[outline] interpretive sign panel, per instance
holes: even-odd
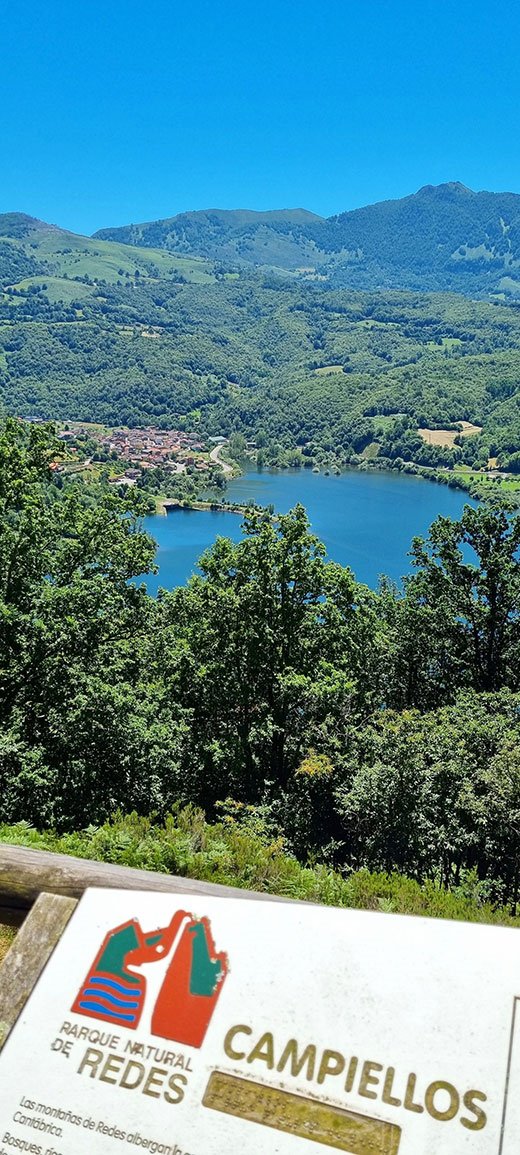
[[[190,896],[183,910],[178,895],[92,889],[84,895],[0,1055],[0,1155],[28,1152],[32,1155],[132,1155],[317,1155],[319,1146],[356,1155],[515,1155],[520,1151],[520,948],[520,934],[514,930],[309,906]]]

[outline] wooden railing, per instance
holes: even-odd
[[[19,1015],[84,891],[89,887],[125,889],[185,894],[201,894],[229,898],[236,897],[259,901],[263,900],[288,901],[273,896],[232,887],[63,855],[0,843],[0,921],[20,928],[4,961],[0,966],[0,1049]]]
[[[201,881],[59,854],[0,843],[0,920],[11,925],[20,925],[41,892],[78,899],[88,887],[145,890],[167,893],[204,894],[220,897],[243,898],[254,900],[288,901],[272,895]]]

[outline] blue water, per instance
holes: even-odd
[[[358,580],[375,587],[382,573],[397,581],[412,568],[407,555],[413,536],[426,534],[429,526],[439,513],[458,520],[465,503],[473,504],[463,492],[397,472],[348,472],[336,477],[300,470],[249,472],[229,484],[227,496],[232,501],[246,502],[252,499],[263,505],[273,504],[278,513],[285,513],[299,502],[306,507],[313,531],[324,543],[330,558],[352,568]],[[183,584],[196,569],[197,561],[203,551],[213,543],[218,535],[241,540],[241,515],[220,512],[174,510],[166,516],[153,516],[145,519],[145,527],[158,542],[159,575],[147,578],[149,593],[155,593],[160,586],[168,589]]]

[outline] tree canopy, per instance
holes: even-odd
[[[221,537],[200,561],[201,573],[176,590],[151,598],[138,577],[153,566],[155,545],[142,530],[139,492],[116,496],[102,484],[86,485],[69,478],[58,486],[48,466],[55,448],[52,430],[6,420],[0,434],[0,820],[74,830],[132,809],[161,818],[178,805],[202,805],[210,819],[221,813],[281,841],[304,862],[322,861],[340,870],[381,869],[458,887],[471,884],[484,899],[517,904],[520,859],[519,794],[520,664],[518,660],[520,515],[497,506],[467,507],[458,523],[438,517],[425,540],[412,543],[415,571],[399,590],[384,582],[377,593],[358,583],[352,572],[328,560],[300,505],[284,516],[254,510],[246,517],[244,538],[237,545]]]

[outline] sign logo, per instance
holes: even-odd
[[[197,1048],[201,1047],[229,968],[227,954],[215,950],[209,919],[199,919],[182,910],[175,913],[169,925],[151,932],[144,932],[135,917],[108,932],[71,1008],[73,1012],[131,1029],[138,1027],[145,1005],[147,994],[146,977],[137,969],[146,964],[162,961],[171,954],[171,958],[151,1015],[151,1034]]]

